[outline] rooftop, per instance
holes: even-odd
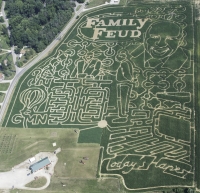
[[[50,164],[51,163],[49,159],[47,158],[49,157],[46,157],[44,158],[30,166],[29,168],[30,168],[32,172],[34,172],[41,169],[46,166]]]

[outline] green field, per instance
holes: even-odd
[[[11,83],[0,83],[0,91],[6,91],[8,88],[10,84]]]
[[[89,0],[89,4],[85,7],[87,8],[91,8],[94,7],[105,4],[105,2],[108,2],[109,4],[110,0]]]
[[[27,184],[26,183],[26,187],[37,188],[41,187],[45,185],[47,181],[46,178],[42,177],[39,178]]]
[[[102,129],[98,128],[89,128],[91,129],[81,130],[80,132],[78,140],[78,143],[99,143],[100,145],[102,133]]]
[[[0,92],[0,102],[3,102],[5,95],[4,93]]]
[[[100,193],[102,191],[106,193],[115,193],[118,189],[119,180],[115,179],[106,180],[96,180],[96,173],[99,154],[100,146],[96,144],[77,144],[78,136],[73,130],[69,129],[39,129],[5,128],[7,129],[1,128],[0,131],[0,155],[1,159],[0,166],[0,171],[3,172],[11,170],[12,167],[20,163],[33,156],[39,152],[44,151],[42,152],[48,151],[53,152],[56,148],[61,147],[61,152],[57,154],[58,158],[58,163],[56,164],[55,171],[50,186],[46,189],[38,192],[67,192],[77,191],[83,193],[88,193],[91,186],[95,186],[93,188],[95,192]],[[31,187],[35,187],[42,183],[41,181],[35,181],[26,186]],[[86,155],[89,159],[85,161],[84,165],[78,162]],[[65,183],[68,186],[62,187],[61,182]],[[57,147],[53,147],[52,143],[56,142]],[[22,192],[27,192],[27,190],[19,190]],[[17,190],[14,190],[10,192],[17,192]]]
[[[7,34],[5,34],[5,28],[7,31],[6,26],[5,24],[0,24],[0,47],[1,49],[5,49],[9,50],[10,49],[9,42],[9,38]],[[4,27],[4,31],[3,29]]]
[[[8,80],[13,79],[13,78],[15,74],[15,65],[14,67],[12,56],[10,52],[10,42],[9,37],[7,33],[7,29],[5,24],[0,24],[0,61],[1,65],[0,72],[1,72],[5,75],[5,79]],[[7,61],[6,66],[5,65],[2,70],[2,67],[5,61]]]
[[[31,68],[20,78],[1,126],[11,128],[29,128],[28,132],[42,131],[45,136],[51,129],[66,133],[74,136],[72,145],[64,146],[67,142],[64,138],[58,139],[63,153],[58,155],[59,161],[56,168],[54,179],[48,190],[57,187],[55,178],[58,174],[64,183],[74,184],[70,180],[83,178],[94,179],[86,184],[83,189],[77,186],[75,191],[86,192],[97,183],[95,176],[106,184],[108,180],[115,178],[113,188],[109,192],[116,191],[116,183],[120,183],[123,190],[129,192],[168,189],[175,187],[192,187],[199,180],[195,178],[194,173],[199,166],[195,162],[195,153],[200,154],[195,149],[195,140],[198,141],[198,124],[195,120],[195,96],[197,65],[193,65],[196,61],[194,43],[197,37],[194,33],[193,7],[190,3],[182,2],[151,4],[132,1],[126,1],[123,5],[102,7],[84,14],[77,21],[66,36],[49,56]],[[93,164],[77,165],[78,160],[88,155],[93,155],[87,162],[92,161]],[[12,145],[7,145],[2,151],[13,154]],[[13,134],[11,135],[10,144],[14,143]],[[93,191],[100,192],[100,187],[96,185],[98,190]],[[44,142],[50,144],[50,139]],[[8,167],[13,164],[8,161]],[[46,151],[50,150],[49,145]]]

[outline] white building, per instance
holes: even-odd
[[[33,157],[29,159],[30,164],[31,163],[35,161],[36,160],[35,157]]]
[[[110,4],[119,4],[120,0],[110,0]]]

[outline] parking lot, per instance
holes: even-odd
[[[0,175],[0,189],[12,189],[16,188],[18,189],[37,190],[41,190],[47,188],[50,183],[50,179],[54,172],[54,167],[56,164],[58,160],[56,154],[48,152],[40,152],[39,154],[35,155],[35,163],[43,158],[48,157],[51,162],[52,163],[48,166],[48,170],[47,170],[44,168],[32,174],[28,167],[34,163],[30,163],[29,158],[20,164],[13,167],[10,171],[6,172],[1,172]],[[29,188],[24,186],[35,179],[35,177],[45,177],[47,181],[46,183],[43,187],[35,188]],[[55,151],[57,152],[61,151],[59,149]]]

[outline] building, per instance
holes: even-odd
[[[29,168],[31,171],[31,173],[33,173],[41,169],[42,169],[47,166],[51,164],[51,163],[48,157],[46,157],[37,162],[31,165]]]
[[[56,142],[52,143],[53,147],[57,146],[56,145]]]
[[[111,4],[119,4],[119,0],[111,0],[110,3]]]
[[[19,59],[27,52],[23,49],[20,51],[19,58]]]
[[[7,64],[8,60],[6,58],[4,61],[4,65],[7,66]]]
[[[33,157],[29,159],[30,163],[34,162],[35,161],[35,157]]]

